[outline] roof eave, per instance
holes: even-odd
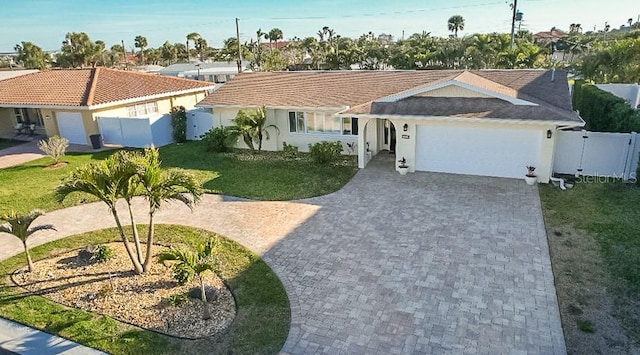
[[[561,119],[542,120],[507,118],[502,118],[480,117],[476,118],[468,117],[440,116],[403,115],[383,114],[359,114],[339,113],[335,116],[342,117],[352,117],[374,119],[405,119],[427,121],[442,121],[465,122],[469,122],[471,119],[474,122],[497,123],[523,124],[526,125],[552,125],[561,126],[564,128],[577,127],[581,127],[585,125],[584,120],[583,122],[569,121]]]
[[[182,95],[204,91],[213,90],[215,87],[215,85],[205,86],[206,87],[195,88],[164,93],[152,95],[144,96],[123,100],[108,102],[100,104],[88,106],[88,110],[93,110],[106,108],[114,106],[126,105],[126,104],[152,100]]]
[[[349,108],[349,106],[307,106],[285,105],[256,105],[220,104],[208,104],[198,103],[195,107],[212,108],[212,109],[219,108],[241,109],[250,108],[257,108],[264,107],[267,109],[293,110],[300,111],[341,111],[345,110]]]

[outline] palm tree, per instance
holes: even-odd
[[[168,261],[173,263],[173,268],[176,275],[186,275],[179,282],[185,284],[192,280],[194,276],[197,276],[200,284],[201,298],[204,307],[204,319],[210,319],[211,317],[207,305],[207,301],[204,280],[204,276],[209,272],[216,272],[216,266],[213,257],[213,253],[216,249],[216,244],[210,239],[207,243],[198,246],[196,252],[189,250],[176,248],[174,247],[159,254],[158,258],[158,262],[163,264]]]
[[[86,193],[94,196],[107,205],[116,223],[117,228],[126,250],[134,267],[135,272],[139,274],[144,272],[138,256],[133,253],[116,208],[116,203],[119,198],[123,197],[124,193],[129,187],[131,183],[131,179],[135,176],[135,170],[131,169],[130,163],[125,166],[121,165],[121,153],[117,153],[102,161],[77,167],[68,178],[63,181],[61,185],[56,188],[55,196],[60,203],[70,194],[76,192]]]
[[[455,16],[451,16],[448,20],[448,30],[454,32],[454,35],[457,39],[458,35],[458,31],[460,30],[464,30],[464,20],[462,16],[458,15],[453,15]]]
[[[187,41],[186,42],[186,47],[188,56],[190,55],[189,50],[189,41],[192,41],[194,45],[195,48],[196,44],[196,41],[200,38],[201,38],[200,34],[193,32],[194,33],[189,33],[186,37]],[[187,58],[187,61],[189,61],[189,58]]]
[[[140,48],[139,56],[141,64],[145,64],[144,55],[144,49],[147,47],[148,43],[146,37],[139,35],[137,36],[136,36],[134,41],[134,45],[136,48]]]
[[[140,184],[142,189],[142,194],[148,203],[149,211],[148,210],[149,220],[148,231],[146,243],[146,254],[143,266],[143,272],[149,271],[152,256],[151,249],[154,238],[154,215],[160,208],[163,202],[176,201],[182,202],[191,209],[199,200],[203,193],[201,185],[194,176],[182,170],[176,169],[166,171],[162,171],[158,148],[145,148],[143,155],[139,153],[135,159],[136,169],[136,177]]]
[[[236,116],[232,121],[235,125],[232,129],[233,134],[241,136],[246,145],[250,148],[252,152],[255,152],[255,147],[254,142],[258,143],[258,152],[260,152],[262,147],[262,142],[264,138],[269,139],[269,135],[267,128],[274,127],[279,135],[279,128],[273,124],[265,127],[266,119],[266,111],[264,107],[261,108],[256,110],[240,110]]]
[[[27,245],[27,239],[36,232],[42,230],[56,230],[53,225],[49,224],[35,226],[30,228],[30,227],[34,220],[40,216],[44,215],[44,212],[39,210],[34,210],[27,214],[18,214],[14,212],[1,215],[0,220],[8,222],[8,225],[0,225],[0,232],[8,233],[20,239],[23,244],[25,251],[29,273],[35,269],[34,268]]]
[[[271,49],[273,49],[272,41],[276,43],[276,49],[278,40],[283,39],[283,31],[278,28],[274,28],[269,31],[268,36],[268,37],[270,44]]]

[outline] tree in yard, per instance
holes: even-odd
[[[70,194],[76,192],[83,192],[94,196],[106,204],[116,223],[117,229],[136,273],[140,274],[148,271],[151,256],[148,251],[153,241],[153,215],[164,201],[178,200],[184,203],[191,208],[198,200],[202,193],[201,185],[191,174],[178,169],[167,171],[161,171],[160,163],[157,148],[146,148],[143,152],[133,152],[119,151],[102,161],[80,166],[73,171],[70,177],[66,178],[56,190],[56,199],[61,202]],[[143,257],[142,252],[131,205],[133,197],[138,194],[142,194],[149,202],[150,223],[147,238],[147,254]],[[116,202],[122,198],[126,202],[131,220],[132,235],[135,248],[135,252],[131,247],[129,237],[125,231],[116,207]]]
[[[273,44],[271,43],[275,43],[277,49],[277,44],[278,40],[283,39],[283,33],[281,29],[277,28],[272,28],[266,36],[265,34],[265,38],[269,40],[270,46],[270,47],[273,51]]]
[[[16,44],[14,49],[17,53],[16,61],[20,63],[27,69],[39,69],[41,70],[47,67],[47,63],[49,62],[50,58],[49,54],[45,53],[40,47],[36,45],[31,42],[26,42],[24,41],[20,44]]]
[[[38,144],[38,148],[54,160],[54,165],[59,163],[61,158],[64,156],[69,145],[68,139],[64,138],[55,135],[45,140],[40,140]]]
[[[186,37],[186,47],[187,57],[187,61],[189,61],[190,57],[189,43],[190,41],[193,42],[194,46],[195,49],[197,41],[197,40],[201,38],[200,34],[193,32],[191,33],[189,33]]]
[[[269,139],[269,134],[266,128],[275,128],[278,133],[280,133],[278,127],[274,125],[265,126],[266,120],[266,111],[264,107],[258,109],[248,109],[240,110],[236,116],[232,121],[234,125],[231,129],[234,134],[241,137],[246,145],[250,148],[252,152],[255,152],[255,147],[254,143],[258,143],[258,152],[261,152],[262,144],[264,138]]]
[[[89,66],[96,63],[105,48],[97,43],[92,41],[86,33],[82,32],[78,33],[73,32],[71,33],[67,33],[61,48],[61,53],[56,56],[56,64],[61,67],[67,68],[71,67],[73,68]]]
[[[177,53],[176,46],[175,46],[171,43],[169,41],[165,41],[165,42],[160,49],[161,51],[161,55],[162,59],[166,65],[170,65],[175,62],[177,61]]]
[[[25,251],[27,262],[29,272],[33,271],[34,267],[31,259],[27,245],[27,239],[33,234],[38,231],[45,230],[55,230],[52,224],[39,225],[32,227],[31,226],[34,220],[40,216],[44,215],[44,212],[38,210],[34,210],[27,214],[18,214],[14,212],[1,215],[0,220],[8,223],[4,225],[0,225],[0,232],[8,233],[20,239],[23,244]]]
[[[465,23],[463,17],[459,15],[453,15],[455,16],[451,16],[448,20],[448,30],[452,32],[454,32],[454,35],[457,39],[458,35],[458,31],[460,30],[464,30],[464,27]]]
[[[200,284],[201,298],[204,310],[204,319],[210,319],[211,317],[208,309],[207,302],[204,278],[208,272],[216,272],[216,265],[213,256],[214,252],[217,248],[213,240],[209,240],[206,244],[198,246],[196,251],[176,248],[174,247],[159,254],[157,261],[164,264],[168,262],[172,263],[175,277],[180,284],[185,284],[197,276]]]
[[[141,35],[139,35],[135,37],[134,44],[135,47],[140,49],[139,54],[139,58],[140,64],[145,64],[144,50],[147,46],[148,45],[147,38]]]
[[[195,49],[197,52],[199,56],[200,61],[204,61],[206,59],[205,56],[208,45],[206,39],[199,37],[195,42]]]

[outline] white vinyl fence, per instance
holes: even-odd
[[[161,116],[142,118],[102,117],[97,118],[98,124],[102,139],[105,144],[119,145],[125,147],[133,147],[140,148],[153,145],[158,146],[163,146],[169,144],[173,141],[172,135],[171,119],[169,113]]]
[[[214,119],[213,114],[207,112],[202,109],[195,109],[187,111],[187,123],[186,134],[188,140],[199,140],[202,135],[203,135],[213,127],[214,123]]]
[[[581,131],[558,131],[555,150],[554,163],[554,172],[564,174],[575,174],[621,178],[625,180],[636,178],[636,171],[640,154],[640,136],[636,133],[612,133]]]

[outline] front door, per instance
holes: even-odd
[[[387,150],[391,153],[395,153],[396,141],[396,133],[395,126],[391,122],[391,121],[387,119],[382,119],[381,136],[381,150]]]

